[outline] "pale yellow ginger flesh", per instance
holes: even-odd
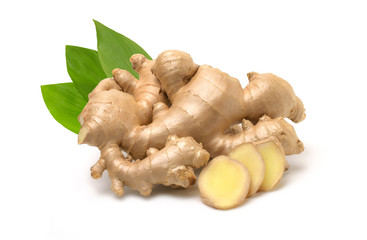
[[[239,162],[222,155],[213,159],[202,171],[199,176],[198,185],[202,201],[209,206],[219,209],[229,209],[238,206],[244,202],[250,188],[250,175],[246,168]]]
[[[249,172],[251,180],[250,187],[248,194],[250,196],[257,192],[264,179],[265,173],[265,164],[263,159],[260,154],[252,143],[246,143],[237,147],[230,152],[228,156],[233,159],[237,160],[245,166]]]
[[[265,175],[262,183],[259,189],[261,191],[269,191],[275,188],[279,182],[283,175],[286,166],[286,162],[284,153],[280,144],[276,140],[266,141],[255,145],[257,150],[258,150],[262,157],[264,161],[265,165]]]

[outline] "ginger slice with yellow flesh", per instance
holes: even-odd
[[[199,176],[198,183],[199,191],[203,202],[212,207],[219,209],[229,209],[238,206],[244,202],[250,188],[250,175],[246,168],[241,163],[226,156],[221,155],[213,159],[202,171]]]
[[[228,156],[233,159],[238,161],[244,165],[247,169],[250,175],[251,180],[250,187],[248,194],[250,196],[257,192],[263,182],[265,174],[265,164],[263,158],[259,152],[252,143],[246,143],[237,147],[230,152]]]
[[[284,152],[280,143],[276,138],[270,138],[268,139],[254,143],[256,148],[259,152],[264,160],[265,166],[265,173],[263,181],[260,186],[259,191],[269,191],[275,188],[278,183],[282,177],[284,172],[287,165]]]

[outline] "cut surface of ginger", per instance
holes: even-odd
[[[258,191],[264,179],[265,173],[265,164],[263,158],[259,152],[252,143],[246,143],[238,146],[229,153],[229,157],[238,161],[244,165],[247,169],[250,175],[251,180],[250,187],[248,194],[249,197]]]
[[[268,141],[256,145],[256,149],[260,152],[265,164],[265,173],[263,181],[259,189],[261,191],[269,191],[275,188],[278,183],[282,177],[285,169],[286,162],[284,153],[280,145],[274,141]]]
[[[250,176],[246,168],[239,162],[222,155],[213,159],[202,171],[199,176],[198,183],[199,191],[203,202],[212,207],[219,209],[229,209],[237,206],[243,203],[248,193],[250,185]]]

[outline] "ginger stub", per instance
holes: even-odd
[[[199,168],[205,165],[209,159],[209,153],[203,149],[201,144],[197,143],[192,137],[187,137],[179,138],[173,134],[167,140],[165,147],[160,150],[152,148],[148,149],[146,159],[131,161],[133,159],[124,157],[119,146],[115,144],[108,145],[101,150],[102,154],[100,159],[91,169],[91,174],[93,178],[100,178],[106,169],[111,179],[111,190],[118,196],[124,195],[124,186],[128,186],[132,189],[139,191],[141,195],[146,196],[150,195],[154,185],[159,184],[176,188],[179,187],[186,188],[192,186],[196,181],[196,176],[194,172],[194,168]]]
[[[198,183],[199,191],[203,202],[212,207],[219,209],[229,209],[238,206],[244,202],[250,188],[250,175],[246,168],[241,163],[226,156],[221,155],[213,159],[202,171],[199,176]]]
[[[228,156],[233,159],[238,161],[244,165],[247,169],[250,175],[251,180],[250,187],[248,194],[250,196],[257,192],[263,182],[265,174],[265,164],[263,158],[259,152],[252,143],[246,143],[237,147],[230,152]]]
[[[260,186],[259,191],[269,191],[275,188],[278,183],[282,177],[286,166],[286,162],[284,152],[280,144],[274,137],[272,140],[263,141],[255,144],[256,149],[258,150],[262,157],[264,161],[265,165],[265,173],[263,181]]]

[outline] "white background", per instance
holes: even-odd
[[[0,231],[0,239],[219,239],[366,239],[367,208],[366,185],[367,158],[366,153],[366,94],[367,41],[366,28],[367,18],[365,1],[219,1],[97,1],[0,1],[1,112]],[[127,189],[124,197],[116,198],[108,187],[110,183],[106,173],[101,180],[93,180],[88,169],[100,156],[96,148],[77,144],[77,136],[65,129],[52,118],[42,99],[40,85],[70,81],[66,68],[64,52],[67,44],[97,49],[93,18],[136,41],[153,57],[167,49],[179,49],[189,52],[197,63],[215,66],[235,77],[245,86],[247,71],[272,72],[288,80],[304,103],[307,111],[307,120],[295,125],[298,135],[305,145],[305,151],[299,155],[287,157],[291,167],[274,191],[256,195],[237,208],[226,211],[215,210],[202,203],[196,186],[186,190],[173,190],[162,187],[155,188],[151,197],[147,198]]]

